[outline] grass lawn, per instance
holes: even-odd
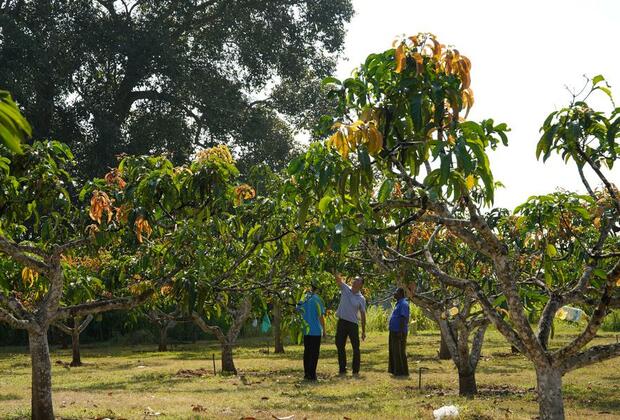
[[[287,346],[285,355],[264,354],[266,340],[244,340],[235,353],[239,376],[213,376],[211,356],[214,352],[219,370],[218,347],[215,342],[178,346],[168,353],[153,352],[156,346],[123,347],[99,345],[95,347],[84,346],[82,350],[83,367],[69,368],[57,362],[70,362],[70,351],[52,349],[54,401],[57,416],[63,418],[237,418],[250,417],[266,419],[294,415],[296,420],[306,418],[353,419],[432,418],[432,410],[446,404],[457,404],[461,410],[461,418],[498,419],[529,419],[538,415],[534,392],[535,376],[530,364],[521,356],[510,354],[509,347],[496,331],[489,331],[477,377],[480,395],[472,401],[458,397],[457,376],[452,361],[437,361],[438,336],[436,332],[423,332],[409,338],[409,354],[411,377],[407,379],[393,379],[387,373],[387,333],[371,333],[362,346],[362,374],[360,378],[338,378],[336,352],[332,337],[322,346],[318,383],[302,382],[301,346]],[[567,417],[577,419],[620,419],[620,358],[570,373],[564,378],[564,391]],[[0,419],[28,418],[30,400],[30,363],[24,348],[0,348]],[[554,343],[566,342],[576,332],[564,327],[556,335]],[[602,333],[593,344],[616,342],[616,335]],[[417,372],[420,367],[426,368],[422,376],[423,389],[419,391]],[[207,374],[196,376],[199,372],[179,372],[200,370]]]

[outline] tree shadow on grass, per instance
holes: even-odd
[[[585,390],[580,387],[567,386],[569,387],[564,387],[564,397],[565,401],[572,405],[593,410],[599,410],[601,414],[616,413],[620,412],[620,396],[617,388],[596,388]]]
[[[8,393],[10,394],[0,394],[0,402],[3,401],[21,400],[22,398],[21,396],[14,394]]]

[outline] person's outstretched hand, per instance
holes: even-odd
[[[335,271],[334,272],[334,276],[337,283],[339,285],[343,284],[344,282],[342,275],[339,272]]]

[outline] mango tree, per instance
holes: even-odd
[[[0,320],[15,328],[28,331],[32,368],[32,398],[31,417],[38,419],[54,419],[51,389],[51,367],[47,337],[48,328],[66,318],[75,318],[110,310],[133,307],[148,296],[144,294],[135,299],[127,295],[127,290],[122,288],[116,290],[118,297],[111,296],[101,300],[66,306],[63,299],[68,285],[66,274],[71,258],[78,251],[87,252],[94,247],[85,229],[89,218],[86,209],[81,208],[77,199],[70,191],[74,189],[74,182],[69,173],[73,156],[66,146],[57,142],[36,142],[31,146],[22,144],[23,154],[10,153],[7,149],[2,149],[2,172],[0,176],[2,211],[0,215],[0,252],[15,263],[21,274],[7,273],[0,285]]]
[[[384,278],[387,284],[394,284],[403,288],[410,301],[419,306],[427,316],[437,324],[449,358],[454,363],[459,375],[459,395],[472,396],[477,393],[476,372],[486,331],[489,325],[489,321],[475,299],[459,289],[436,282],[428,272],[409,260],[415,256],[421,246],[427,246],[432,249],[436,263],[452,276],[475,278],[484,289],[490,293],[493,286],[492,271],[488,261],[483,256],[472,251],[449,232],[430,223],[421,223],[413,228],[402,240],[388,237],[388,243],[381,249],[376,243],[366,239],[365,244],[366,251],[385,274]]]
[[[162,278],[155,282],[162,295],[178,304],[182,320],[191,319],[202,329],[215,335],[222,347],[222,365],[224,371],[235,372],[232,351],[241,328],[251,313],[250,302],[257,299],[257,291],[268,288],[272,280],[260,259],[278,252],[286,252],[275,244],[288,233],[288,225],[279,220],[288,213],[278,209],[279,201],[268,196],[257,196],[254,188],[247,184],[238,182],[238,171],[230,151],[224,145],[198,152],[191,164],[185,167],[175,167],[163,157],[126,157],[109,175],[105,184],[100,182],[89,187],[92,193],[105,193],[108,202],[130,203],[120,210],[130,225],[135,225],[139,235],[137,240],[146,244],[137,259],[142,279],[153,286],[153,279]],[[219,325],[210,324],[218,319],[230,327],[225,333]],[[115,247],[117,255],[128,253],[127,249]],[[124,188],[117,188],[120,182]]]
[[[328,79],[340,101],[340,114],[322,120],[323,128],[335,130],[326,143],[313,145],[305,156],[291,163],[291,171],[300,185],[302,200],[323,202],[323,242],[339,252],[388,226],[396,232],[422,222],[438,224],[455,236],[474,252],[482,254],[491,262],[497,291],[503,295],[510,324],[495,298],[476,279],[448,273],[435,262],[430,244],[422,246],[409,261],[426,270],[441,284],[463,290],[480,305],[493,325],[532,362],[536,368],[541,419],[564,418],[561,377],[566,371],[620,355],[620,344],[613,344],[583,349],[592,340],[606,312],[618,303],[616,283],[620,277],[618,249],[607,240],[619,220],[616,190],[604,176],[601,164],[612,166],[617,154],[618,117],[616,110],[609,115],[593,111],[580,100],[546,120],[539,150],[547,156],[555,149],[576,162],[579,170],[588,164],[604,186],[607,205],[600,208],[600,230],[592,242],[581,243],[574,234],[575,242],[589,256],[582,266],[573,269],[567,285],[557,289],[569,302],[582,292],[595,309],[586,329],[565,347],[555,350],[546,349],[528,320],[521,292],[525,286],[547,300],[540,289],[531,289],[529,271],[521,271],[508,242],[485,220],[480,207],[492,203],[495,185],[486,151],[506,142],[506,125],[487,120],[477,123],[465,119],[474,99],[470,86],[470,61],[453,48],[445,48],[432,34],[421,34],[396,42],[394,49],[370,55],[352,77],[343,81]],[[599,87],[603,79],[596,77],[592,89],[608,91]],[[562,284],[549,272],[546,280],[551,284]],[[401,198],[393,199],[391,192],[400,189]],[[387,243],[379,231],[379,244]]]

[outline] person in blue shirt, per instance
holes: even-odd
[[[300,311],[305,322],[304,345],[304,353],[303,357],[304,365],[304,379],[312,381],[317,381],[316,370],[320,352],[321,336],[325,337],[326,335],[324,314],[325,316],[325,306],[323,301],[317,293],[317,286],[312,284],[311,289],[297,305],[297,310]]]
[[[394,299],[397,301],[391,316],[389,323],[389,357],[388,372],[396,376],[409,376],[406,348],[406,345],[410,312],[408,300],[405,297],[405,293],[403,288],[398,288],[394,294]]]

